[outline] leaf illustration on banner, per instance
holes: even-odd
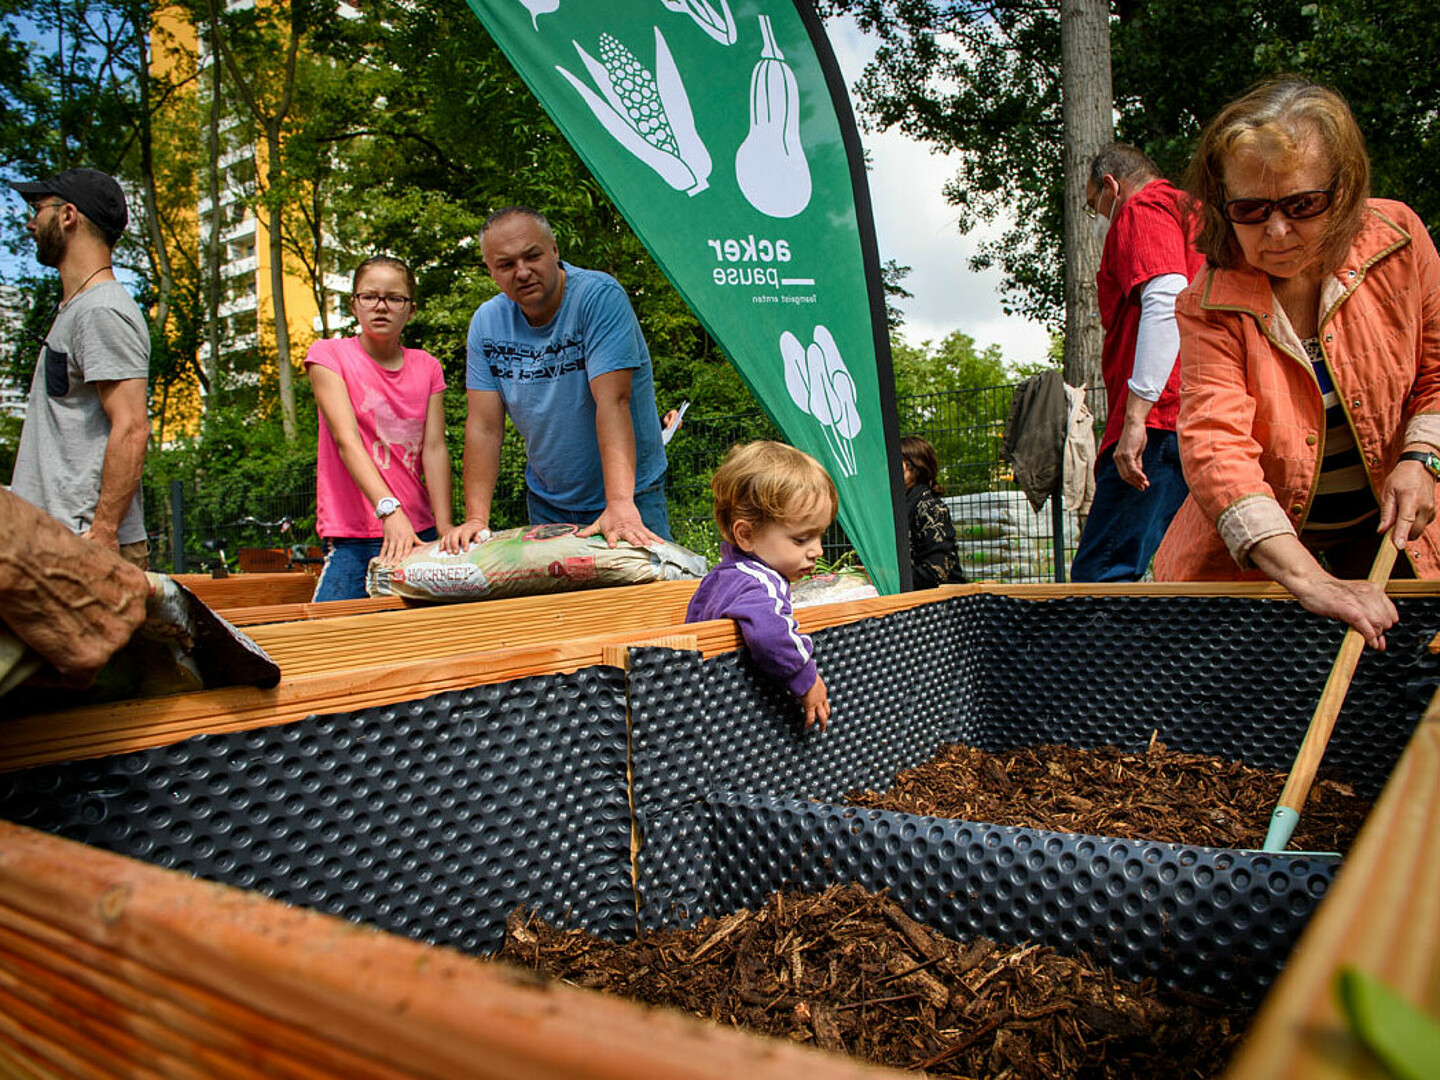
[[[782,333],[779,343],[783,361],[786,387],[794,404],[805,413],[809,414],[809,383],[805,348],[794,334],[788,330]]]
[[[600,61],[596,61],[576,42],[572,42],[601,96],[565,68],[557,66],[607,131],[629,152],[656,171],[672,188],[694,195],[706,189],[711,168],[711,156],[697,133],[689,100],[666,41],[656,27],[656,72],[652,75],[619,40],[605,32],[599,38]]]
[[[857,472],[856,457],[852,442],[863,426],[858,409],[856,384],[844,362],[831,332],[822,324],[814,328],[814,342],[807,349],[790,330],[782,333],[779,343],[783,361],[787,389],[796,406],[819,422],[831,452],[843,476],[853,477]]]
[[[558,10],[561,0],[520,0],[521,4],[528,10],[532,17],[532,24],[538,32],[538,18],[540,14],[552,13]]]
[[[733,45],[737,38],[736,24],[726,0],[719,0],[720,8],[719,12],[706,0],[661,0],[662,5],[669,10],[681,14],[688,14],[708,35],[721,44],[726,46]]]
[[[752,71],[750,90],[750,132],[735,155],[736,178],[743,195],[754,208],[771,217],[789,218],[803,211],[810,201],[812,190],[811,175],[799,134],[799,94],[796,78],[776,43],[769,16],[759,16],[763,44],[761,58]]]

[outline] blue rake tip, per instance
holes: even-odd
[[[1263,847],[1266,852],[1278,853],[1284,851],[1298,823],[1299,815],[1297,811],[1284,805],[1278,805],[1273,812]]]
[[[1287,806],[1280,805],[1274,810],[1262,849],[1263,853],[1341,859],[1340,852],[1299,851],[1286,851],[1286,847],[1298,823],[1299,815],[1297,811]]]

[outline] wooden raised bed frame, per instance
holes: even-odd
[[[0,822],[0,1076],[85,1076],[448,1078],[468,1077],[645,1078],[792,1080],[798,1074],[842,1080],[908,1075],[566,987],[537,983],[532,975]],[[320,671],[278,626],[270,639],[285,668],[313,665],[272,691],[224,690],[0,723],[0,769],[164,745],[194,735],[284,722],[323,709],[354,709],[452,688],[616,661],[615,647],[684,633],[709,656],[739,646],[729,621],[679,626],[693,582],[559,597],[304,622],[298,641],[320,634],[399,641],[408,619],[450,639],[450,654],[373,667],[363,648],[338,652],[330,669]],[[1412,737],[1342,871],[1271,992],[1226,1080],[1382,1076],[1343,1027],[1330,989],[1338,966],[1349,963],[1378,978],[1433,1015],[1440,1009],[1440,698],[1438,693]],[[800,611],[801,627],[810,631],[977,590],[1038,599],[1067,595],[1284,596],[1272,586],[1182,586],[971,586]],[[1434,595],[1434,585],[1396,582],[1392,594]]]

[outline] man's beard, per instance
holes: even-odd
[[[46,222],[39,227],[35,234],[37,249],[37,260],[44,266],[58,268],[63,261],[67,247],[67,240],[54,215],[50,215]]]

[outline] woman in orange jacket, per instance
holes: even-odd
[[[1394,525],[1400,576],[1440,577],[1440,524],[1435,517],[1435,485],[1440,476],[1440,259],[1422,221],[1401,202],[1369,198],[1369,164],[1361,135],[1345,101],[1332,91],[1301,80],[1285,79],[1262,85],[1222,110],[1205,130],[1190,169],[1190,190],[1204,205],[1198,246],[1208,263],[1177,301],[1182,377],[1178,438],[1190,495],[1173,522],[1153,562],[1157,580],[1272,579],[1287,587],[1308,610],[1348,622],[1378,649],[1398,613],[1383,591],[1362,581],[1384,533]]]

